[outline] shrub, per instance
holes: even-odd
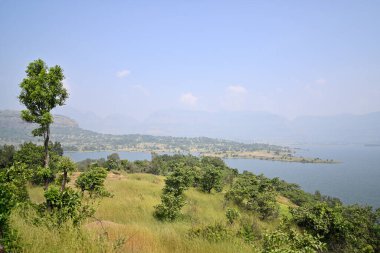
[[[50,225],[59,227],[69,220],[72,221],[73,225],[79,225],[81,221],[90,216],[94,214],[94,210],[88,205],[82,203],[82,199],[80,193],[70,188],[65,188],[62,192],[58,187],[52,186],[46,190],[44,194],[46,201],[40,205],[39,204],[38,212],[40,215],[40,219],[36,222],[41,222],[46,225],[51,226]]]
[[[7,251],[12,252],[18,250],[17,243],[17,232],[9,226],[9,218],[12,211],[18,204],[27,201],[28,197],[27,191],[25,185],[28,178],[28,174],[24,166],[19,164],[15,164],[14,166],[0,170],[0,246],[3,245]]]
[[[209,225],[202,227],[194,228],[190,229],[189,233],[188,234],[190,238],[202,238],[208,241],[213,242],[218,242],[233,239],[234,236],[231,230],[230,230],[224,225],[220,223],[216,223],[213,225]]]
[[[230,224],[232,225],[235,221],[236,220],[240,217],[240,212],[237,210],[233,208],[229,208],[227,209],[225,214],[227,219],[229,223]]]
[[[276,193],[270,183],[266,180],[260,176],[256,176],[248,172],[246,172],[239,176],[232,186],[230,190],[226,193],[225,198],[232,201],[239,206],[247,210],[250,210],[258,213],[261,219],[265,219],[276,218],[279,212],[279,207],[276,200]]]
[[[112,195],[108,192],[107,192],[104,186],[104,182],[107,176],[107,170],[103,168],[99,167],[94,167],[85,172],[84,172],[77,178],[76,182],[76,186],[81,189],[82,192],[87,191],[89,192],[91,198],[92,197],[105,197],[110,196]]]
[[[154,216],[158,219],[162,221],[173,221],[181,215],[180,211],[185,204],[183,193],[192,183],[192,178],[190,173],[188,169],[178,168],[178,167],[165,179],[165,186],[163,190],[163,194],[161,196],[161,204],[155,206]]]
[[[154,215],[158,220],[165,221],[173,221],[179,217],[181,213],[180,211],[185,204],[184,198],[182,195],[176,196],[172,193],[165,193],[167,194],[162,194],[161,199],[161,204],[158,205],[153,208],[155,208]]]
[[[219,193],[222,189],[222,172],[220,168],[215,167],[211,165],[207,165],[204,169],[203,174],[200,180],[200,186],[203,191],[211,194],[211,190],[214,189]]]
[[[322,241],[326,243],[330,251],[337,252],[364,252],[373,249],[378,250],[380,235],[378,231],[378,225],[376,215],[370,207],[361,207],[357,205],[344,207],[339,205],[335,206],[329,206],[329,204],[325,202],[318,203],[298,208],[291,209],[291,213],[293,217],[293,221],[298,225],[306,230],[313,235],[322,237]]]
[[[246,243],[252,243],[254,241],[255,237],[255,232],[253,226],[248,223],[243,223],[241,227],[237,234],[237,236],[241,237]]]
[[[281,229],[280,229],[270,233],[264,235],[263,248],[262,253],[315,253],[323,251],[325,248],[325,244],[321,242],[318,237],[314,237],[306,232],[302,234],[291,228]]]

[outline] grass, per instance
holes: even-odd
[[[178,221],[171,223],[157,221],[153,216],[154,206],[160,203],[161,191],[164,185],[164,177],[147,174],[122,174],[118,175],[110,173],[106,181],[106,187],[114,196],[110,198],[104,198],[98,204],[95,216],[98,220],[90,219],[78,230],[68,226],[58,230],[50,230],[44,227],[36,227],[24,221],[17,213],[13,213],[12,224],[19,232],[20,242],[26,252],[139,252],[143,253],[154,252],[176,252],[180,253],[193,252],[205,253],[218,252],[256,252],[260,244],[253,245],[247,244],[240,240],[213,243],[200,239],[192,239],[187,236],[189,230],[194,227],[221,222],[226,224],[225,212],[226,208],[223,193],[217,193],[207,194],[192,188],[186,191],[187,204],[183,209],[183,218]],[[251,214],[243,212],[241,217],[255,222],[260,230],[271,230],[278,224],[278,220],[267,223],[261,221]],[[38,203],[43,202],[43,190],[39,187],[28,187],[31,200]],[[281,214],[286,216],[288,213],[286,200],[281,198],[280,206]]]

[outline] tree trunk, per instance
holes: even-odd
[[[50,131],[50,127],[48,124],[47,128],[44,142],[44,149],[45,155],[44,164],[44,168],[49,168],[50,157],[49,154],[49,143]],[[44,187],[45,191],[48,187],[49,183],[49,179],[47,178],[45,178]]]
[[[0,245],[0,253],[5,253],[5,249],[3,245],[1,243]],[[3,239],[3,229],[4,228],[0,227],[0,239]]]
[[[67,183],[67,172],[68,171],[64,170],[62,182],[61,189],[61,191],[64,191],[66,183]]]
[[[48,125],[47,127],[44,143],[45,158],[44,163],[44,167],[47,168],[49,167],[49,163],[50,159],[49,154],[49,149],[48,151],[49,146],[50,130],[50,126]]]

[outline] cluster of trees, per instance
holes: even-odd
[[[19,250],[16,233],[11,227],[9,221],[11,213],[17,205],[23,205],[23,211],[33,209],[37,215],[33,220],[34,225],[45,225],[51,228],[58,228],[68,222],[75,226],[94,213],[94,209],[86,199],[95,197],[108,195],[103,185],[107,173],[105,169],[99,168],[92,169],[85,173],[81,174],[76,183],[79,190],[67,186],[69,173],[76,170],[76,164],[68,158],[63,156],[63,151],[60,143],[51,143],[50,138],[50,128],[53,118],[50,112],[54,107],[64,104],[68,94],[62,83],[64,77],[60,66],[49,67],[40,59],[29,64],[26,70],[27,76],[20,85],[21,91],[19,99],[28,109],[22,111],[21,116],[25,121],[37,123],[38,127],[32,131],[34,136],[42,136],[45,144],[41,146],[31,143],[24,143],[17,151],[13,145],[5,145],[0,148],[0,249],[11,252],[15,252]],[[26,186],[27,182],[44,186],[44,193],[45,201],[39,205],[30,202]]]
[[[224,183],[232,179],[236,174],[236,170],[229,169],[220,158],[206,157],[199,158],[189,155],[185,156],[181,155],[170,156],[166,155],[160,156],[155,155],[153,158],[152,163],[159,164],[162,173],[168,173],[167,177],[165,181],[165,186],[161,198],[161,204],[155,206],[155,210],[154,215],[157,219],[162,220],[173,221],[181,215],[181,209],[186,203],[184,195],[183,196],[184,191],[190,187],[194,187],[208,194],[213,190],[218,192],[222,191]]]
[[[273,185],[268,182],[265,177],[261,176],[257,176],[249,172],[245,172],[239,175],[234,182],[231,188],[225,195],[226,200],[232,201],[240,207],[246,210],[254,211],[258,214],[261,219],[267,219],[274,218],[278,217],[279,206],[276,200],[277,193],[274,189]]]
[[[314,202],[301,207],[291,209],[292,219],[293,222],[308,233],[319,238],[324,243],[327,245],[327,249],[331,252],[380,252],[380,209],[373,211],[371,207],[364,207],[357,205],[344,206],[339,204],[335,205],[330,205],[326,202]]]
[[[227,206],[237,206],[238,209],[229,207],[226,211],[226,224],[232,225],[236,223],[240,224],[237,234],[233,232],[230,226],[219,224],[213,224],[190,230],[191,236],[199,236],[213,241],[223,238],[230,240],[231,236],[243,237],[248,241],[255,240],[254,224],[250,224],[248,220],[241,220],[241,213],[251,213],[263,220],[281,219],[282,223],[278,228],[261,236],[263,245],[263,252],[311,252],[380,252],[380,209],[375,211],[370,207],[364,207],[356,205],[344,206],[339,199],[321,195],[318,191],[314,194],[305,193],[298,185],[288,183],[277,178],[269,179],[262,175],[256,175],[246,171],[241,174],[227,167],[221,159],[209,157],[197,157],[178,155],[171,156],[165,155],[162,156],[154,156],[152,163],[159,164],[161,169],[159,172],[167,175],[161,199],[161,203],[155,207],[155,217],[161,220],[172,221],[181,216],[180,210],[186,203],[183,192],[190,187],[195,187],[207,194],[213,190],[222,192],[223,186]],[[296,206],[290,209],[290,217],[279,217],[279,205],[276,199],[279,195],[288,197]]]
[[[3,145],[0,149],[0,244],[5,245],[8,250],[12,250],[17,245],[11,237],[13,231],[9,226],[9,218],[12,210],[18,205],[24,205],[24,208],[31,208],[35,210],[39,216],[35,221],[36,224],[44,224],[50,227],[58,227],[68,221],[75,225],[81,224],[80,222],[94,213],[94,209],[86,202],[88,198],[93,199],[97,197],[110,196],[104,187],[104,182],[108,171],[104,168],[92,168],[79,176],[75,183],[78,190],[66,186],[70,179],[69,174],[77,169],[76,164],[67,157],[62,156],[62,150],[59,143],[50,143],[48,151],[50,156],[49,168],[43,167],[44,161],[44,147],[31,143],[25,143],[16,150],[14,146],[10,145]],[[37,205],[30,202],[26,187],[27,183],[43,186],[45,190],[44,194],[45,200],[42,204]]]
[[[224,190],[226,205],[231,207],[226,208],[226,224],[241,224],[238,233],[231,233],[235,236],[244,236],[248,241],[252,241],[255,237],[252,228],[256,225],[241,220],[245,213],[251,213],[265,221],[284,218],[279,215],[279,204],[276,200],[277,196],[285,196],[297,206],[290,210],[290,217],[277,229],[256,238],[262,238],[263,252],[380,252],[380,212],[369,207],[353,206],[346,206],[337,198],[323,195],[318,191],[313,194],[304,192],[298,185],[285,182],[277,178],[269,179],[262,175],[256,175],[246,171],[240,174],[235,170],[230,168],[219,158],[177,154],[173,155],[162,155],[152,154],[152,161],[135,161],[121,160],[117,154],[113,154],[104,159],[87,162],[87,167],[102,165],[110,170],[123,170],[129,173],[142,172],[166,176],[165,185],[161,197],[161,203],[155,207],[154,215],[157,219],[172,222],[181,217],[181,210],[186,203],[184,192],[190,187],[194,187],[207,194]],[[202,236],[209,238],[231,236],[230,226],[212,224],[192,231],[192,236]]]

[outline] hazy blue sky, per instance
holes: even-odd
[[[183,1],[23,1],[0,0],[0,109],[21,108],[16,98],[27,64],[40,57],[50,66],[60,64],[67,78],[65,82],[71,95],[67,105],[82,112],[91,111],[101,115],[119,113],[141,118],[156,110],[175,109],[218,111],[268,111],[288,117],[303,115],[328,115],[342,113],[366,113],[380,110],[380,2],[367,0],[319,1],[207,1],[201,0]]]

